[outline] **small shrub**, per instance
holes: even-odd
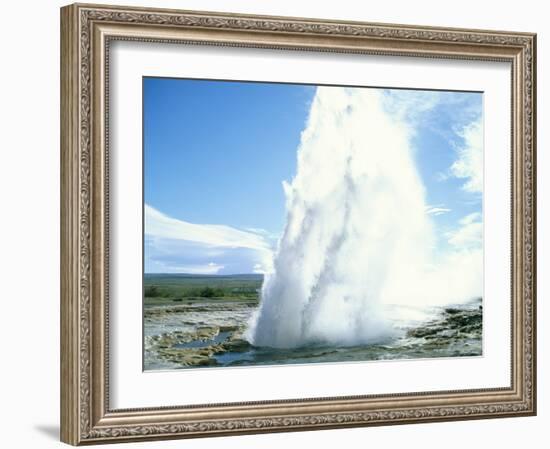
[[[159,295],[159,291],[158,287],[154,285],[150,285],[150,286],[145,287],[144,292],[144,296],[147,297],[158,297]]]
[[[215,296],[215,291],[213,288],[209,287],[205,287],[201,289],[199,295],[204,298],[211,298]]]

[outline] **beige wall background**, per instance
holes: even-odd
[[[0,92],[0,342],[0,411],[2,419],[1,439],[3,447],[58,448],[59,382],[59,126],[59,8],[65,3],[56,0],[26,1],[2,4]],[[130,5],[209,10],[412,24],[529,31],[538,33],[538,111],[539,133],[538,179],[539,235],[538,243],[539,353],[539,416],[535,418],[513,418],[493,420],[385,427],[151,443],[131,444],[124,447],[202,448],[221,447],[233,448],[356,447],[389,447],[458,448],[543,446],[550,415],[548,347],[550,321],[550,307],[547,300],[550,246],[545,229],[550,229],[550,216],[543,202],[550,193],[548,126],[544,125],[550,122],[548,73],[550,37],[548,26],[550,16],[543,3],[533,0],[515,1],[495,1],[463,0],[459,2],[390,0],[379,2],[364,2],[345,0],[330,2],[279,0],[180,0],[144,1],[132,0]]]

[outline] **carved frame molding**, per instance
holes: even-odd
[[[64,442],[76,444],[298,430],[509,416],[532,415],[536,413],[536,212],[535,131],[536,38],[535,34],[363,23],[291,18],[75,4],[61,9],[61,181],[62,185],[61,274],[61,435]],[[109,410],[108,358],[108,58],[110,41],[118,39],[172,43],[338,52],[444,58],[509,61],[512,67],[512,115],[511,126],[512,168],[512,376],[510,389],[475,390],[336,398],[307,398],[294,400],[130,410]]]

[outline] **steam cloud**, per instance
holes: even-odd
[[[449,235],[448,252],[435,254],[436,238],[424,188],[415,165],[410,140],[413,131],[404,114],[391,113],[395,100],[381,90],[318,87],[298,151],[297,174],[291,183],[285,183],[287,222],[273,261],[273,271],[266,275],[260,308],[250,322],[247,337],[253,345],[286,348],[315,344],[348,345],[370,343],[386,335],[391,327],[391,317],[387,316],[388,304],[423,306],[465,301],[482,294],[482,252],[480,243],[466,246],[454,245],[481,230],[479,217],[470,217],[464,223],[469,232]]]

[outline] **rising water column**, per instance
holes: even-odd
[[[414,162],[410,142],[411,130],[406,122],[389,113],[385,103],[388,97],[383,90],[362,88],[318,87],[298,151],[297,172],[291,183],[284,183],[286,198],[287,222],[274,259],[274,271],[266,276],[262,291],[261,305],[250,324],[247,337],[253,345],[287,348],[313,344],[348,345],[374,342],[389,331],[382,304],[409,301],[424,288],[421,274],[430,264],[430,254],[433,243],[432,223],[426,213],[425,192]]]

